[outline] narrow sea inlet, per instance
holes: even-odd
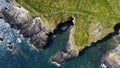
[[[66,44],[68,40],[69,36],[69,31],[66,31],[60,34],[57,34],[55,38],[51,44],[47,49],[41,50],[37,50],[30,45],[27,39],[22,38],[20,34],[18,34],[14,29],[13,31],[14,35],[13,36],[17,37],[15,38],[20,38],[19,41],[17,41],[13,40],[13,41],[15,48],[15,53],[14,51],[10,51],[3,47],[4,43],[0,43],[0,61],[1,59],[0,64],[0,68],[97,68],[102,64],[100,64],[102,56],[109,50],[114,49],[112,48],[116,47],[116,43],[114,39],[115,38],[110,38],[109,40],[96,44],[93,46],[85,50],[84,52],[80,53],[80,55],[76,58],[71,59],[67,61],[64,63],[59,67],[51,63],[50,59],[52,55],[56,53],[57,51],[61,49],[65,50],[66,48]],[[19,42],[20,41],[22,42]]]

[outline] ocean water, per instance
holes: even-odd
[[[12,35],[14,35],[7,38],[13,38],[12,43],[14,45],[14,49],[15,50],[11,51],[5,48],[7,42],[5,41],[1,43],[0,44],[0,68],[99,68],[102,55],[106,53],[106,51],[107,51],[114,48],[116,45],[115,40],[112,38],[107,41],[97,44],[95,44],[97,45],[85,50],[85,52],[81,54],[77,57],[69,60],[64,63],[59,67],[58,67],[50,62],[50,57],[55,54],[58,50],[62,49],[65,50],[66,48],[66,44],[68,40],[69,36],[69,31],[63,32],[62,34],[58,34],[53,41],[53,42],[47,49],[41,50],[37,50],[33,47],[32,46],[27,39],[25,39],[19,34],[18,34],[16,30],[12,29],[11,28]],[[15,40],[18,39],[20,40]]]

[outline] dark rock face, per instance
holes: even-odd
[[[5,18],[3,19],[10,24],[12,28],[14,28],[20,30],[20,33],[24,35],[23,36],[26,38],[29,38],[30,39],[30,43],[34,45],[36,48],[40,49],[44,47],[45,47],[45,46],[47,43],[48,35],[46,34],[50,33],[42,26],[42,22],[40,18],[41,17],[28,18],[24,13],[28,14],[27,13],[27,12],[24,8],[16,6],[17,5],[11,5],[13,6],[9,8],[3,7],[1,11],[0,16],[1,18]],[[8,3],[11,3],[11,0],[7,0]]]
[[[116,34],[120,34],[120,22],[118,23],[114,26],[114,31]]]
[[[58,24],[57,25],[55,31],[54,29],[54,34],[61,33],[67,30],[72,26],[74,26],[74,21],[73,23],[74,18],[73,17],[69,17],[67,21],[63,22],[61,22]]]

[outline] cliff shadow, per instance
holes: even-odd
[[[69,17],[67,21],[63,22],[61,22],[58,24],[57,25],[55,29],[54,30],[54,34],[61,34],[66,31],[71,27],[74,26],[74,21],[73,23],[74,18],[73,17]]]

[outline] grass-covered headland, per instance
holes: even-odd
[[[55,27],[60,21],[64,21],[65,20],[70,16],[74,16],[75,18],[75,26],[74,30],[75,30],[73,38],[74,38],[75,45],[80,47],[81,48],[90,45],[90,43],[96,40],[98,40],[102,38],[108,34],[109,33],[113,31],[113,27],[115,24],[116,23],[120,21],[120,0],[16,0],[18,3],[30,11],[30,15],[37,15],[41,16],[41,17],[46,19],[49,23],[50,27],[55,28]]]

